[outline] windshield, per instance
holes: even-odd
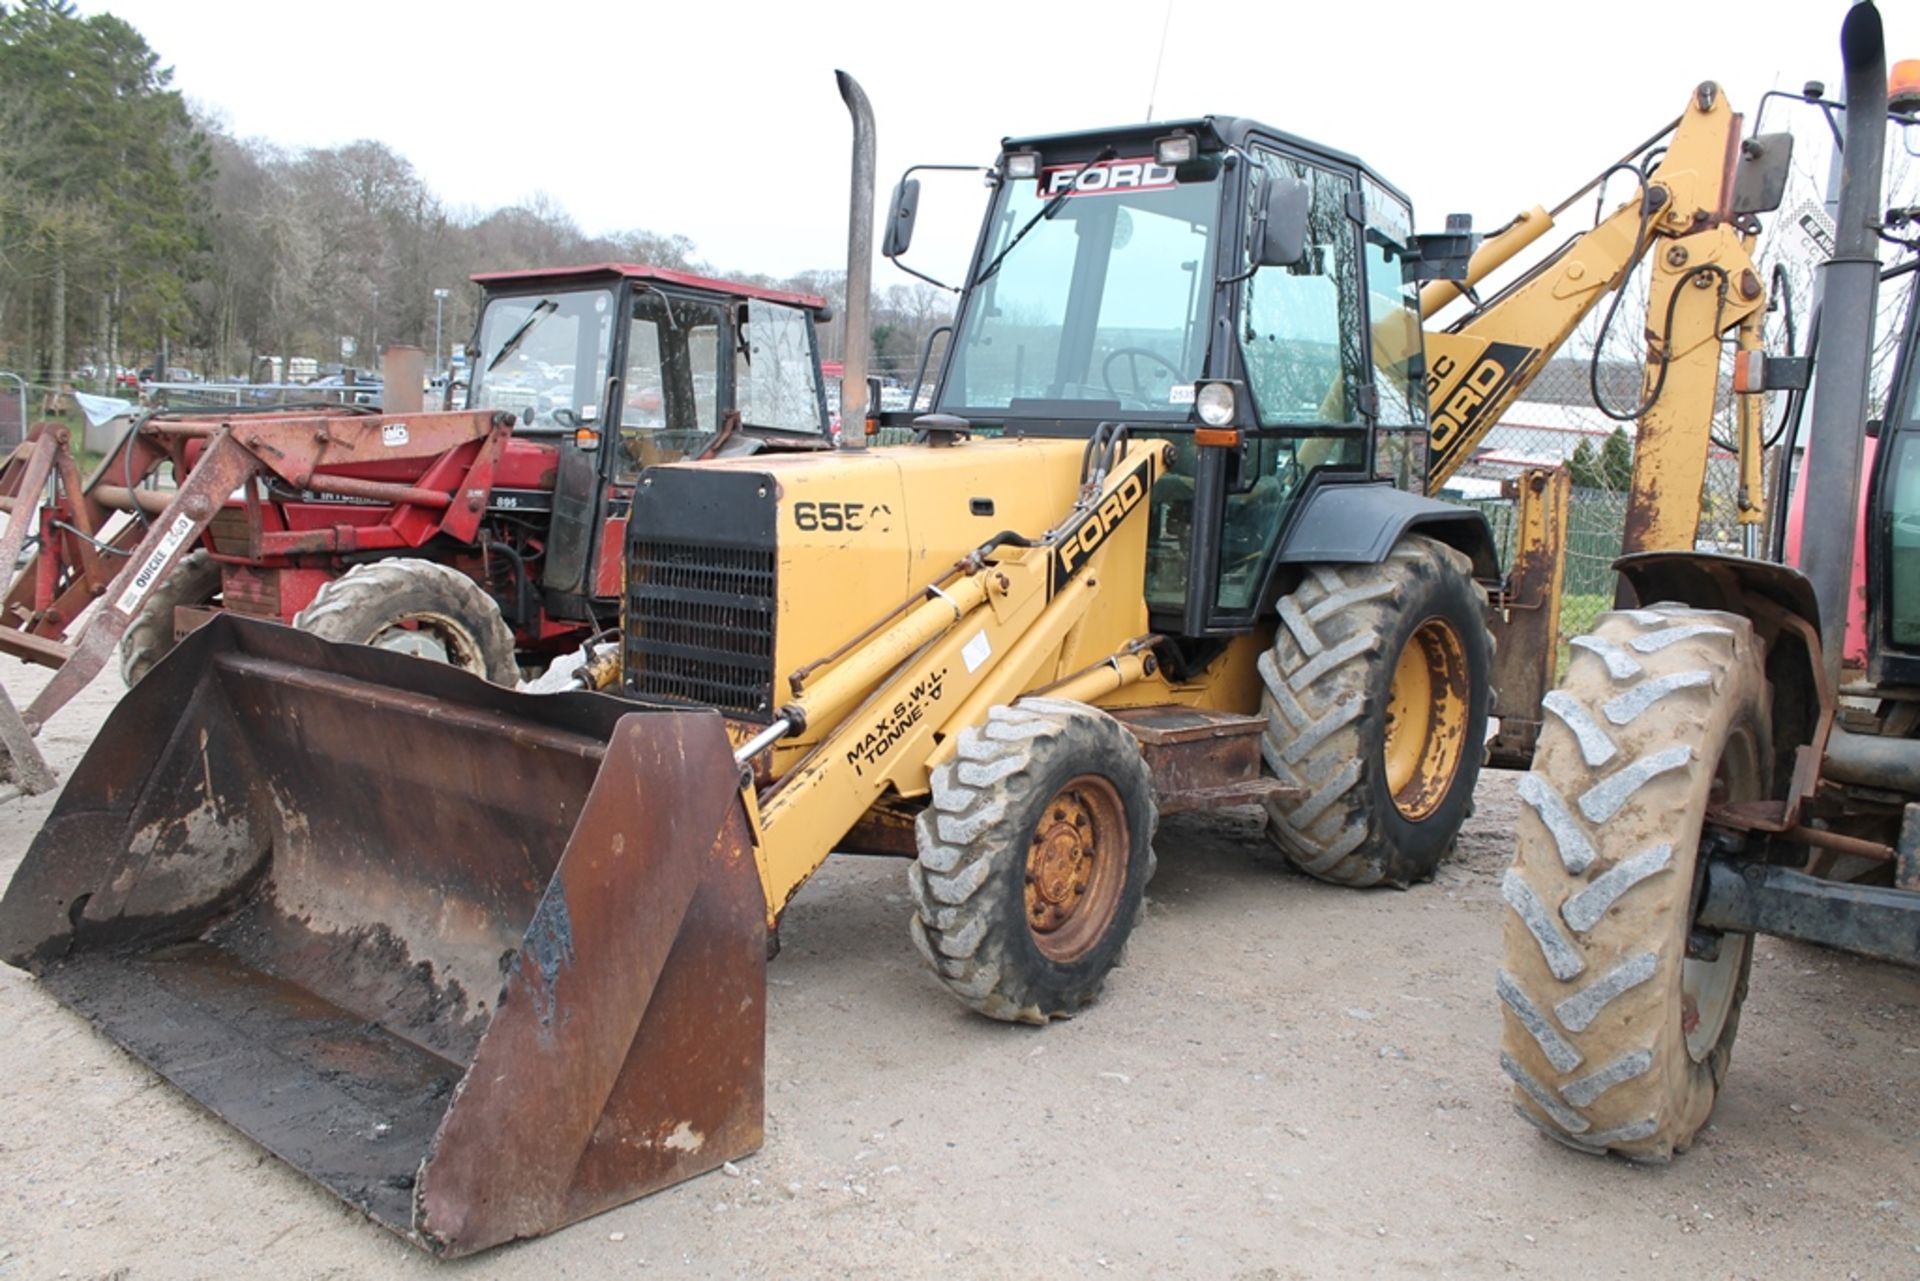
[[[501,409],[517,415],[523,426],[561,430],[578,423],[598,421],[605,415],[599,401],[607,384],[609,346],[614,317],[612,290],[594,289],[489,299],[482,314],[478,357],[468,407]],[[556,416],[560,410],[572,416],[572,424]]]
[[[1033,413],[1085,417],[1117,412],[1166,414],[1185,420],[1206,354],[1208,299],[1219,197],[1217,179],[1175,184],[1172,171],[1135,157],[1042,170],[1039,179],[1003,182],[995,197],[982,280],[971,295],[937,408],[962,415]]]

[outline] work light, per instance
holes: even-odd
[[[1036,179],[1039,169],[1039,154],[1033,151],[1008,152],[1003,158],[1003,169],[1007,178],[1017,180]]]
[[[1184,132],[1176,132],[1154,140],[1154,160],[1158,164],[1169,168],[1190,162],[1197,156],[1197,144],[1194,135]]]

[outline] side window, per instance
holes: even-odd
[[[745,330],[737,350],[735,375],[743,424],[777,430],[818,433],[822,428],[810,318],[799,309],[755,299],[748,303]]]
[[[1262,427],[1304,424],[1358,424],[1355,391],[1367,381],[1367,354],[1361,331],[1361,276],[1359,228],[1346,212],[1354,184],[1351,178],[1274,152],[1255,150],[1255,164],[1269,176],[1287,176],[1306,182],[1310,192],[1307,249],[1301,261],[1289,267],[1261,267],[1244,285],[1240,334],[1242,354]]]
[[[1920,648],[1920,431],[1900,431],[1895,439],[1888,499],[1887,520],[1890,527],[1887,548],[1890,581],[1889,638],[1893,644],[1906,648]]]
[[[622,385],[625,391],[622,419],[623,433],[660,429],[666,425],[658,320],[636,314],[629,330],[627,362]]]
[[[723,308],[716,304],[669,297],[653,289],[635,292],[623,371],[619,454],[614,471],[617,483],[632,483],[644,467],[683,458],[698,451],[720,427],[718,378],[725,325]]]
[[[1364,175],[1362,185],[1367,223],[1364,261],[1370,323],[1370,344],[1378,406],[1376,475],[1416,492],[1424,488],[1426,457],[1424,372],[1418,286],[1403,281],[1400,249],[1412,240],[1412,216],[1409,206]]]
[[[718,431],[721,419],[719,389],[719,375],[722,352],[722,327],[716,320],[691,326],[687,339],[690,360],[691,390],[694,417],[701,431]]]

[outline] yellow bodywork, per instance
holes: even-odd
[[[1164,440],[1131,440],[1099,489],[1082,496],[1083,439],[968,439],[948,448],[912,446],[699,464],[699,469],[732,468],[766,476],[775,487],[777,601],[774,634],[774,703],[801,724],[753,764],[766,786],[745,789],[759,832],[757,851],[771,919],[878,800],[926,796],[929,769],[951,755],[960,729],[985,722],[987,709],[1039,690],[1103,706],[1179,705],[1253,714],[1260,709],[1257,657],[1271,641],[1271,629],[1231,640],[1196,679],[1174,683],[1145,654],[1149,623],[1145,587],[1152,488],[1172,453]],[[968,558],[1002,530],[1020,534],[969,563]],[[738,746],[763,726],[736,721],[729,730]],[[654,469],[655,483],[671,484],[676,467]]]

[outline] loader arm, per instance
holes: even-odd
[[[129,434],[81,491],[68,455],[60,469],[61,494],[37,513],[45,527],[41,547],[14,583],[0,628],[0,650],[57,669],[23,714],[33,733],[99,673],[150,594],[193,547],[235,491],[246,491],[251,509],[257,502],[255,480],[269,477],[298,488],[382,499],[396,504],[394,546],[417,545],[437,531],[470,535],[480,513],[488,478],[507,437],[506,419],[488,410],[426,416],[296,415],[148,424]],[[401,485],[323,474],[320,469],[417,457],[437,460],[419,485]],[[255,541],[279,539],[269,550],[309,550],[338,545],[352,530],[324,530],[311,534],[259,534]],[[185,474],[172,494],[136,487],[167,462]],[[99,601],[69,643],[64,628],[98,597]],[[131,515],[104,541],[94,537],[116,512]],[[64,564],[54,549],[78,551]],[[40,463],[37,455],[29,463],[28,482]],[[187,467],[189,442],[198,452]],[[121,559],[104,561],[103,548]],[[65,455],[65,442],[51,441]]]
[[[1638,405],[1613,407],[1622,421],[1637,419],[1634,480],[1627,520],[1627,551],[1693,545],[1707,458],[1723,334],[1738,330],[1743,346],[1755,347],[1766,296],[1751,257],[1755,236],[1746,194],[1743,166],[1784,165],[1784,147],[1743,152],[1740,118],[1715,84],[1706,81],[1696,89],[1638,192],[1590,230],[1576,235],[1517,280],[1449,326],[1426,333],[1430,435],[1428,484],[1436,489],[1457,472],[1589,313],[1649,255],[1653,262],[1644,331],[1648,336],[1645,385]],[[1549,212],[1536,206],[1486,242],[1474,256],[1465,285],[1468,289],[1554,227],[1554,219],[1617,170],[1644,172],[1628,159]],[[1462,294],[1462,285],[1435,281],[1422,291],[1421,312],[1428,319]],[[1750,494],[1743,486],[1741,521],[1755,524],[1763,518],[1757,483]],[[1742,476],[1757,472],[1758,460],[1743,460]],[[1758,442],[1742,429],[1742,449]]]
[[[1070,512],[1046,534],[1031,541],[1003,534],[983,545],[926,593],[927,599],[816,673],[768,731],[739,750],[743,767],[782,733],[827,728],[808,755],[757,796],[746,786],[770,926],[790,899],[874,804],[890,792],[911,797],[927,793],[929,769],[952,755],[959,729],[985,722],[987,710],[1072,674],[1059,669],[1069,633],[1086,614],[1111,552],[1124,538],[1145,539],[1148,495],[1170,449],[1162,441],[1129,441],[1113,467],[1087,484]],[[1112,670],[1140,674],[1137,658]]]

